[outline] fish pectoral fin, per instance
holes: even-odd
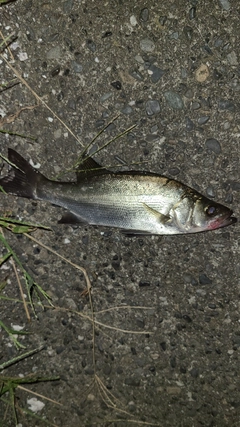
[[[69,211],[68,211],[63,214],[61,219],[57,222],[60,224],[73,224],[84,225],[88,225],[88,223],[79,217],[77,216],[73,213]]]
[[[166,215],[161,213],[153,208],[149,206],[145,203],[143,203],[143,205],[149,213],[153,216],[154,216],[155,220],[156,220],[160,223],[163,224],[170,220],[172,218],[168,215]]]

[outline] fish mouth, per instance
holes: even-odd
[[[216,228],[220,228],[225,227],[229,225],[235,224],[237,222],[237,218],[232,216],[233,215],[233,211],[231,210],[229,210],[226,214],[216,219],[215,220],[213,224],[213,229]]]

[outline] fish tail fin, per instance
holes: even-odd
[[[0,179],[0,189],[7,193],[22,197],[33,199],[37,198],[36,192],[38,183],[43,179],[47,179],[44,176],[33,168],[28,161],[27,161],[18,153],[9,147],[8,152],[8,158],[13,167],[7,176]]]

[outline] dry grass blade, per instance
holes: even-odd
[[[44,346],[40,346],[40,347],[34,349],[24,353],[25,354],[22,354],[5,362],[0,365],[0,370],[1,370],[5,369],[13,364],[17,363],[18,362],[23,359],[24,359],[29,356],[31,356],[36,353],[40,351],[44,348]]]
[[[135,124],[131,126],[123,132],[121,134],[117,135],[113,138],[105,143],[105,144],[95,151],[92,155],[96,155],[97,153],[101,151],[113,142],[119,138],[130,132],[130,131],[138,125]]]
[[[83,157],[84,157],[88,150],[99,137],[116,119],[121,115],[119,113],[118,115],[114,117],[111,121],[107,123],[107,125],[96,134],[96,135],[84,149],[81,153],[79,157],[78,161],[77,161],[75,166],[78,165],[79,161],[81,163]],[[95,152],[94,154],[96,154]]]
[[[7,48],[12,59],[14,59],[11,51],[9,47],[9,46],[12,42],[13,38],[16,39],[16,36],[14,36],[14,33],[13,33],[9,35],[5,38],[4,37],[2,32],[0,29],[0,34],[3,40],[0,44],[0,49],[3,45],[4,49]],[[4,3],[0,0],[0,4],[2,3]]]
[[[32,236],[27,233],[25,233],[23,234],[31,240],[40,245],[44,248],[57,256],[61,259],[83,273],[87,284],[87,287],[90,293],[91,285],[91,284],[88,276],[86,270],[82,267],[72,262],[49,247],[41,242],[40,242]]]
[[[154,307],[144,306],[133,306],[125,305],[123,306],[116,306],[108,308],[103,310],[100,310],[96,313],[100,314],[105,313],[111,311],[121,310],[128,309],[126,310],[139,309],[144,309],[149,310],[153,308]]]
[[[12,258],[11,261],[14,271],[16,277],[20,292],[23,304],[28,321],[32,320],[31,319],[29,312],[24,295],[21,283],[14,260]]]
[[[55,400],[54,400],[43,395],[26,388],[20,385],[19,384],[18,388],[23,390],[34,395],[46,400],[47,400],[57,405],[62,406],[63,406],[63,405]]]

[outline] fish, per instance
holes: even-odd
[[[54,205],[65,208],[65,212],[58,223],[112,227],[119,229],[128,236],[159,235],[172,235],[208,231],[235,224],[238,220],[233,216],[233,211],[227,207],[213,201],[191,188],[173,179],[153,173],[132,171],[124,172],[113,172],[102,167],[92,158],[86,156],[77,172],[76,182],[60,182],[49,179],[37,170],[15,150],[8,148],[8,157],[11,168],[8,174],[0,179],[0,186],[5,193],[36,200],[49,202]]]

